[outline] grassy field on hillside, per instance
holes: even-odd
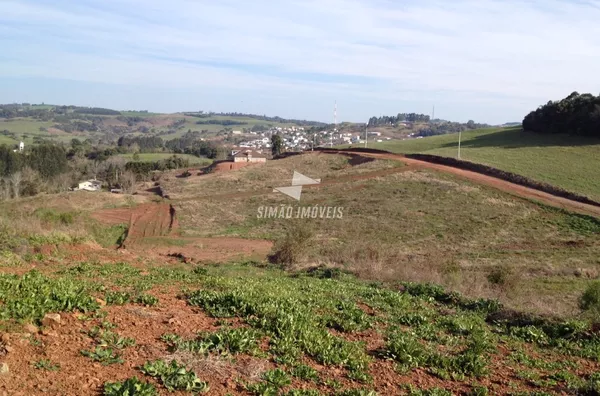
[[[190,165],[208,165],[212,163],[212,160],[206,158],[202,158],[187,154],[160,153],[138,153],[139,158],[138,161],[143,162],[153,162],[169,158],[175,155],[178,157],[185,159],[189,161]],[[118,157],[124,158],[129,161],[133,161],[134,154],[129,153],[127,154],[120,154],[116,156]]]
[[[125,395],[130,394],[230,394],[297,396],[412,396],[597,394],[600,389],[600,337],[594,325],[600,311],[599,293],[600,221],[546,207],[432,171],[418,171],[390,160],[360,160],[339,155],[316,153],[285,158],[231,172],[160,180],[169,195],[184,235],[155,236],[148,244],[113,250],[127,233],[127,223],[106,225],[90,215],[101,208],[133,209],[148,199],[139,195],[75,192],[0,202],[0,313],[2,386],[8,394],[83,394]],[[293,257],[294,262],[241,259],[199,258],[178,254],[188,235],[274,239],[274,255]],[[344,207],[342,218],[258,218],[258,207]],[[294,170],[322,180],[319,188],[304,188],[300,202],[272,191],[272,187],[290,185]],[[156,255],[155,244],[168,242],[170,254]],[[211,241],[204,239],[198,249],[207,249]]]
[[[541,206],[497,191],[433,172],[405,170],[364,180],[352,180],[345,177],[389,168],[389,163],[376,161],[351,167],[346,158],[322,154],[298,156],[228,173],[173,180],[162,184],[179,210],[181,229],[189,236],[229,236],[282,240],[288,235],[309,235],[307,240],[299,243],[301,262],[326,264],[350,269],[368,278],[432,281],[469,294],[499,297],[512,306],[522,309],[565,314],[576,310],[578,296],[589,282],[589,277],[597,277],[600,253],[600,221]],[[343,219],[304,219],[258,218],[258,207],[295,207],[331,206],[344,207]],[[329,183],[318,188],[304,188],[299,205],[283,194],[271,193],[273,187],[289,185],[294,170]],[[494,284],[487,277],[500,272],[503,285]],[[345,182],[329,184],[343,177]]]
[[[600,168],[600,140],[566,135],[542,135],[524,132],[519,128],[491,129],[462,132],[461,159],[481,163],[519,174],[600,200],[600,178],[597,173]],[[457,157],[458,133],[411,140],[374,143],[371,147],[399,153],[424,153],[452,157]]]
[[[34,136],[38,136],[50,140],[62,142],[68,142],[73,138],[79,136],[65,132],[51,133],[45,131],[41,131],[40,128],[48,128],[52,126],[53,122],[44,122],[28,118],[17,118],[9,120],[4,120],[0,119],[0,131],[6,130],[15,134],[15,138],[10,137],[8,136],[0,135],[0,144],[4,143],[9,144],[18,144],[21,138],[27,144],[32,144]]]

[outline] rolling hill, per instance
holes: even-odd
[[[106,143],[115,142],[120,136],[129,135],[160,136],[164,141],[181,137],[190,130],[201,132],[204,137],[212,137],[227,130],[248,130],[259,127],[286,127],[306,125],[316,125],[320,123],[298,120],[287,120],[276,117],[271,117],[233,113],[229,114],[195,113],[184,113],[162,114],[143,111],[125,111],[121,112],[109,109],[85,108],[74,106],[30,105],[0,105],[0,144],[17,144],[21,139],[28,145],[44,140],[68,143],[74,138],[81,140],[90,139],[99,140]]]
[[[551,135],[543,135],[525,132],[518,127],[494,128],[462,132],[461,159],[484,164],[531,178],[535,180],[548,183],[596,199],[600,199],[600,177],[596,177],[600,168],[600,140],[596,139],[561,134]],[[370,147],[398,153],[424,153],[456,158],[458,149],[458,134],[449,134],[418,139],[375,143]]]

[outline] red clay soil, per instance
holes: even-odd
[[[591,216],[600,217],[600,208],[568,199],[560,197],[531,188],[526,187],[493,177],[475,172],[452,167],[409,158],[399,154],[385,153],[360,153],[360,156],[371,158],[395,160],[417,168],[431,169],[454,175],[474,182],[478,184],[489,186],[516,196],[541,202],[547,205]],[[326,153],[337,154],[348,154],[341,151],[329,151]]]
[[[163,203],[159,204],[145,204],[135,208],[125,208],[102,210],[94,213],[92,217],[107,224],[118,224],[129,223],[127,238],[121,247],[128,250],[144,250],[147,255],[154,256],[181,256],[187,261],[231,260],[246,257],[264,259],[271,250],[273,242],[265,240],[255,240],[225,237],[209,238],[178,237],[170,236],[178,227],[175,209],[169,204]],[[180,242],[184,246],[179,246]]]
[[[90,321],[80,320],[81,314],[61,314],[61,323],[57,328],[44,330],[38,334],[12,333],[3,337],[10,350],[2,359],[10,368],[10,375],[0,376],[0,391],[12,396],[47,395],[89,395],[100,394],[105,381],[119,381],[134,376],[153,383],[153,380],[141,373],[138,368],[148,360],[169,359],[170,355],[165,344],[159,340],[164,333],[174,333],[191,338],[199,331],[217,331],[213,319],[187,305],[185,301],[177,298],[175,290],[161,293],[152,292],[160,299],[158,307],[126,306],[110,306],[104,307],[108,314],[105,320],[118,326],[113,330],[123,337],[131,337],[136,341],[136,345],[121,350],[125,363],[105,366],[94,362],[81,354],[80,350],[92,350],[95,346],[94,342],[86,333],[95,325],[99,324],[98,320]],[[235,387],[234,378],[241,374],[234,371],[231,380],[228,375],[223,377],[211,372],[208,364],[204,371],[197,371],[204,381],[208,379],[211,389],[209,394],[223,395],[231,391],[230,387]],[[59,370],[51,371],[33,368],[34,363],[42,359],[46,359],[61,366]],[[176,392],[167,394],[178,395],[189,395],[189,392]],[[39,339],[37,343],[31,342],[32,337]],[[230,363],[223,362],[224,367]]]
[[[203,238],[184,238],[178,237],[177,240],[185,242],[185,246],[157,246],[156,243],[148,251],[162,256],[179,257],[183,261],[187,262],[194,261],[227,261],[242,258],[254,258],[262,260],[269,254],[273,246],[273,242],[266,240],[258,240],[239,238],[225,237]],[[170,237],[160,238],[165,242]],[[153,238],[152,241],[157,242]]]
[[[129,227],[127,237],[124,245],[130,246],[139,242],[141,238],[150,237],[158,237],[167,235],[178,225],[174,220],[175,212],[171,213],[171,205],[163,203],[158,204],[154,203],[150,203],[133,208],[125,208],[109,209],[98,211],[92,214],[93,218],[106,224],[120,224],[127,223]]]

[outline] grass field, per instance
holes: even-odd
[[[519,128],[505,128],[501,129],[488,129],[471,131],[462,133],[461,159],[481,163],[519,174],[600,200],[600,177],[595,177],[600,169],[600,140],[564,135],[541,135],[524,132]],[[371,147],[399,153],[424,153],[452,157],[457,157],[458,134],[451,134],[419,139],[374,143]]]
[[[190,165],[210,165],[212,162],[212,160],[206,158],[202,158],[187,154],[160,153],[138,153],[139,158],[138,161],[143,162],[152,162],[161,160],[169,158],[175,155],[178,157],[185,159],[189,161]],[[116,156],[118,157],[124,158],[129,161],[133,161],[134,154],[128,153],[130,154],[120,154]]]
[[[327,264],[353,270],[368,278],[432,281],[474,296],[494,296],[514,307],[541,312],[567,314],[576,310],[578,296],[590,281],[582,272],[596,277],[600,253],[600,224],[597,220],[545,207],[442,174],[410,170],[363,180],[352,180],[352,176],[389,169],[393,164],[380,160],[350,167],[346,158],[323,154],[293,157],[238,171],[186,180],[178,179],[163,184],[181,215],[179,223],[187,236],[229,236],[280,240],[297,228],[311,235],[310,242],[300,246],[302,262]],[[273,187],[288,185],[294,170],[329,183],[341,177],[345,181],[303,191],[300,206],[335,206],[344,208],[343,219],[315,219],[299,221],[257,217],[258,207],[293,205],[289,198],[272,192]],[[487,277],[496,270],[506,274],[506,289],[490,284]],[[237,195],[253,191],[266,193],[253,196]]]

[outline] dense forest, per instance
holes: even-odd
[[[395,126],[399,123],[404,122],[430,122],[430,116],[428,115],[412,113],[400,113],[395,116],[389,116],[371,117],[368,123],[368,127],[391,126]]]
[[[536,110],[529,113],[523,120],[523,126],[524,130],[540,133],[550,134],[565,133],[576,135],[596,137],[600,137],[600,96],[595,96],[591,94],[581,94],[574,92],[567,97],[559,101],[550,101]]]

